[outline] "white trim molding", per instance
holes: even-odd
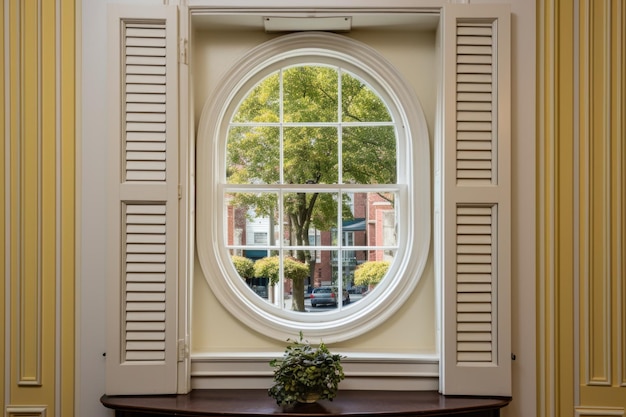
[[[391,390],[437,390],[439,377],[439,362],[438,355],[418,355],[360,354],[350,353],[342,362],[347,377],[342,383],[342,389],[369,390],[380,386],[381,377],[385,379],[385,388]],[[271,359],[281,356],[280,352],[242,355],[224,352],[207,355],[197,355],[193,357],[191,372],[192,388],[197,389],[252,388],[262,388],[271,386],[273,373],[269,363]]]

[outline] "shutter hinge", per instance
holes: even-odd
[[[185,38],[181,38],[179,41],[179,63],[186,64],[184,65],[188,64],[188,40]]]
[[[187,358],[188,352],[188,346],[185,340],[186,339],[179,339],[178,342],[178,362],[182,362]]]
[[[178,187],[178,198],[179,200],[182,199],[182,187],[180,184]]]

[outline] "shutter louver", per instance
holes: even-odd
[[[125,172],[127,181],[165,181],[166,141],[166,108],[165,104],[166,90],[166,64],[165,60],[166,48],[165,37],[166,33],[164,24],[130,24],[126,26],[125,39],[125,101],[126,131]]]
[[[111,30],[109,55],[111,84],[110,91],[111,137],[111,187],[115,200],[111,206],[109,310],[106,393],[110,395],[123,394],[172,394],[177,392],[177,352],[178,190],[178,103],[177,23],[175,6],[139,8],[109,5]]]
[[[441,393],[448,395],[511,395],[510,286],[510,232],[511,228],[510,189],[510,13],[507,6],[450,4],[444,7],[444,62],[445,74],[443,82],[444,112],[443,141],[438,164],[444,190],[435,208],[443,213],[439,235],[441,252],[436,255],[444,301],[442,308],[443,330],[442,334]]]
[[[467,207],[459,206],[457,210],[457,342],[457,362],[491,362],[493,358],[493,340],[492,305],[493,241],[493,220],[492,207],[471,206]]]
[[[487,23],[478,23],[465,22],[457,25],[457,59],[456,68],[457,78],[456,82],[457,90],[457,129],[456,133],[457,147],[457,182],[465,184],[476,184],[491,183],[493,179],[493,159],[492,132],[494,123],[493,118],[493,52],[492,25]]]
[[[166,226],[165,205],[128,205],[126,209],[126,292],[125,322],[126,328],[125,359],[129,361],[165,360],[165,284],[166,262],[165,254]]]

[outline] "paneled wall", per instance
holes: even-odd
[[[4,199],[0,207],[0,243],[4,255],[0,260],[5,279],[0,289],[2,338],[0,342],[0,364],[4,377],[0,381],[0,404],[3,415],[8,417],[27,416],[73,416],[75,397],[75,241],[76,63],[76,6],[74,0],[3,0],[0,10],[0,47],[3,59],[1,84],[3,117],[0,121],[5,140],[0,150],[0,188]]]
[[[623,0],[539,0],[538,5],[539,50],[538,117],[539,182],[538,187],[538,263],[539,315],[538,329],[539,351],[539,416],[626,416],[626,89],[626,5]]]

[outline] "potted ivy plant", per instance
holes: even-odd
[[[286,339],[291,343],[287,346],[282,358],[270,360],[270,365],[274,370],[274,384],[268,391],[270,397],[274,398],[278,405],[291,405],[295,403],[313,403],[320,399],[326,399],[331,400],[336,397],[339,384],[345,377],[341,363],[342,355],[331,353],[322,341],[316,348],[304,339],[301,331],[299,340]]]

